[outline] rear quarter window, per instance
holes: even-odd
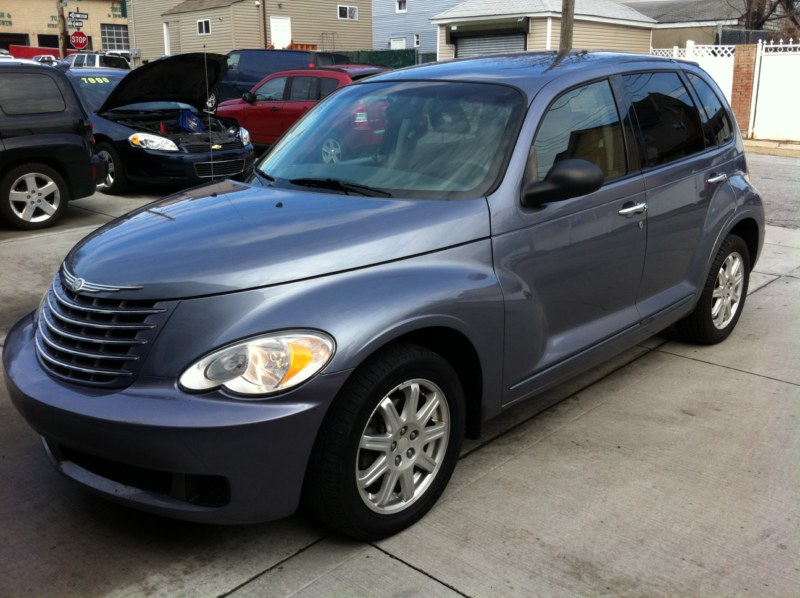
[[[701,115],[703,122],[707,145],[712,147],[718,145],[722,145],[733,138],[733,129],[730,118],[723,104],[710,85],[697,75],[688,72],[688,78],[698,97],[703,108]]]
[[[9,115],[42,114],[64,112],[66,108],[65,100],[57,83],[48,74],[26,73],[0,73],[0,110]]]

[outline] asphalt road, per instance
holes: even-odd
[[[800,159],[751,155],[751,177],[765,197],[770,225],[764,254],[754,273],[746,310],[733,337],[717,347],[700,348],[676,342],[668,333],[651,339],[606,364],[552,391],[562,402],[537,416],[523,404],[490,423],[480,441],[468,443],[450,486],[437,507],[421,523],[386,541],[368,544],[341,538],[302,513],[282,521],[243,527],[214,527],[168,520],[124,508],[89,494],[56,474],[44,455],[37,437],[17,413],[0,383],[0,597],[49,596],[414,596],[720,596],[797,597],[800,586],[800,486],[797,475],[800,458],[800,328],[800,220],[798,216]],[[11,323],[36,305],[68,248],[103,222],[158,197],[158,192],[121,198],[96,196],[75,202],[59,227],[29,234],[0,230],[0,346]]]

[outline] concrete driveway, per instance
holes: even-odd
[[[764,253],[753,276],[745,311],[733,336],[718,347],[698,347],[680,343],[667,331],[597,369],[551,392],[557,405],[537,415],[524,404],[489,424],[481,441],[468,443],[450,486],[435,509],[417,525],[392,538],[371,545],[339,537],[303,514],[279,522],[245,527],[213,527],[168,520],[126,509],[92,496],[56,474],[45,457],[38,440],[11,405],[3,386],[0,394],[0,596],[473,596],[738,596],[795,597],[800,594],[800,236],[799,219],[788,217],[788,225],[768,227]],[[0,343],[12,322],[36,305],[68,248],[95,226],[153,197],[111,198],[96,196],[75,203],[67,220],[54,230],[24,234],[0,230]],[[799,202],[800,159],[757,156],[750,159],[752,174],[768,201]],[[776,167],[796,177],[793,185],[772,175]]]

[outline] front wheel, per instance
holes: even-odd
[[[67,186],[62,176],[52,167],[38,163],[28,163],[11,168],[0,182],[0,216],[13,227],[26,230],[38,229],[54,225],[63,215],[66,210],[69,194]]]
[[[728,337],[736,325],[743,309],[749,284],[750,266],[749,250],[745,242],[737,235],[729,235],[722,244],[715,258],[698,303],[693,312],[676,324],[679,333],[687,340],[702,344],[714,344],[720,342]]]
[[[125,192],[128,187],[128,181],[126,173],[120,157],[113,145],[107,142],[102,142],[97,144],[96,151],[97,155],[105,162],[107,169],[106,176],[102,183],[97,185],[97,189],[102,192],[109,194],[119,194]]]
[[[314,513],[332,527],[348,535],[367,540],[374,540],[394,534],[416,522],[431,509],[447,485],[458,458],[464,427],[464,400],[460,380],[450,365],[437,354],[415,345],[399,344],[376,355],[355,372],[335,401],[324,423],[314,449],[306,482],[305,498]]]

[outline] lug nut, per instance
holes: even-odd
[[[410,435],[410,439],[413,440],[417,438],[418,434],[418,432],[416,431],[412,431],[412,432]]]
[[[414,450],[410,448],[409,447],[406,454],[408,458],[412,458],[414,455]]]
[[[401,464],[402,460],[400,455],[397,455],[395,458],[395,465],[399,466]]]

